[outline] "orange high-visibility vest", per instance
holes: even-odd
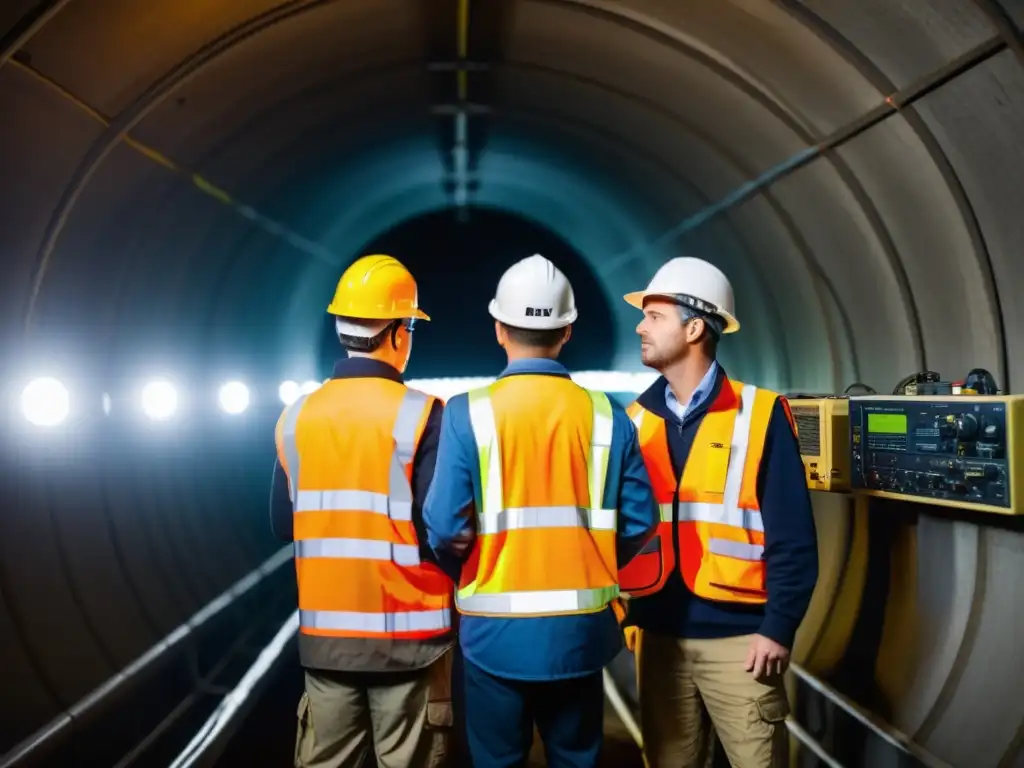
[[[632,597],[643,597],[660,591],[677,565],[673,537],[673,526],[678,533],[680,574],[690,591],[703,598],[728,602],[758,604],[766,602],[763,523],[757,493],[757,481],[769,422],[778,394],[725,379],[717,396],[700,423],[681,477],[677,479],[671,462],[665,420],[634,402],[627,410],[637,427],[640,447],[660,510],[660,523],[655,536],[620,573],[620,587]]]
[[[540,375],[514,375],[468,393],[470,417],[479,454],[480,490],[475,506],[477,534],[473,550],[464,565],[455,603],[461,613],[501,617],[548,616],[602,611],[618,594],[616,550],[617,510],[602,508],[613,428],[611,404],[604,393],[586,391],[568,378]]]
[[[419,546],[412,519],[412,465],[434,398],[393,381],[377,378],[332,379],[315,392],[299,399],[282,414],[276,429],[277,454],[288,476],[293,507],[295,555],[301,633],[320,637],[420,640],[442,636],[450,632],[452,581],[434,564],[421,562]]]

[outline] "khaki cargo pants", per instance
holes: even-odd
[[[685,639],[639,632],[636,656],[645,762],[649,768],[703,768],[709,761],[712,727],[733,768],[787,768],[789,743],[785,720],[790,711],[781,676],[761,682],[744,669],[752,636],[703,640]]]
[[[452,721],[451,698],[451,675],[452,653],[449,649],[438,661],[419,673],[395,674],[392,682],[384,675],[335,674],[306,669],[305,674],[305,690],[299,702],[294,765],[298,768],[359,768],[373,763],[366,760],[373,751],[381,768],[439,768],[446,765]]]

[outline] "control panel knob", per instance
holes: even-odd
[[[972,414],[962,414],[956,417],[956,421],[957,435],[961,441],[971,441],[975,439],[978,433],[979,429],[978,419]]]

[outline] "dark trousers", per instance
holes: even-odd
[[[535,723],[544,747],[547,765],[553,768],[595,768],[598,764],[603,738],[603,719],[604,705],[602,676],[599,672],[579,678],[551,681],[519,681],[497,677],[463,659],[463,691],[468,748],[475,768],[518,768],[525,765],[532,742]]]

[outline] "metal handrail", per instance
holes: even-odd
[[[288,643],[297,635],[299,624],[299,615],[296,609],[280,627],[273,638],[263,649],[256,660],[235,687],[225,695],[221,702],[195,734],[190,742],[171,764],[170,768],[190,768],[198,764],[210,764],[218,756],[213,747],[222,748],[232,733],[229,727],[245,712],[244,706],[251,701],[256,686],[264,680],[283,653]]]
[[[66,732],[76,720],[80,720],[108,700],[128,683],[139,679],[155,666],[158,662],[192,636],[205,624],[228,607],[287,562],[292,559],[293,549],[290,544],[279,550],[261,565],[243,577],[201,609],[186,622],[179,626],[140,657],[77,702],[60,715],[12,748],[9,752],[0,757],[0,768],[11,768],[31,757],[45,746]]]
[[[802,681],[842,710],[895,749],[912,757],[929,768],[954,768],[951,765],[939,759],[914,742],[905,734],[864,709],[810,673],[798,664],[792,662],[789,666],[791,672]]]
[[[908,736],[868,712],[810,673],[799,664],[790,663],[789,670],[797,677],[895,749],[914,758],[929,768],[954,768],[914,743]],[[605,669],[603,675],[605,693],[615,712],[639,748],[643,747],[642,732],[610,673]],[[794,737],[831,768],[843,768],[842,763],[832,756],[793,717],[786,719],[787,728]]]

